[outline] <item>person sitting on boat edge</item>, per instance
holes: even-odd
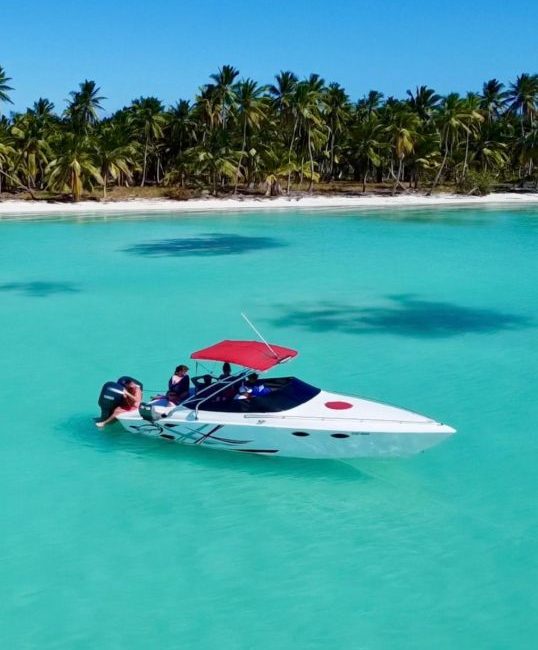
[[[174,374],[170,379],[168,385],[168,391],[166,394],[166,398],[172,403],[176,405],[180,404],[185,399],[189,396],[189,392],[190,380],[188,374],[188,367],[185,365],[180,365],[176,367]]]
[[[130,381],[126,383],[123,392],[123,400],[121,405],[115,408],[111,415],[107,418],[105,420],[96,422],[97,428],[102,428],[108,424],[116,420],[117,416],[121,414],[138,408],[142,400],[142,390],[139,384],[134,381]]]

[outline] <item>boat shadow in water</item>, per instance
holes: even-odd
[[[493,333],[501,330],[520,329],[534,326],[533,320],[525,316],[488,309],[467,307],[453,303],[421,299],[412,294],[403,294],[387,296],[391,304],[383,307],[361,307],[331,302],[324,302],[288,310],[284,305],[277,306],[284,314],[269,321],[274,325],[281,327],[296,327],[316,332],[338,331],[349,334],[385,334],[425,338],[439,338],[471,333]]]
[[[100,430],[95,427],[90,415],[73,417],[58,424],[57,429],[59,433],[74,444],[83,445],[98,453],[122,453],[155,461],[155,471],[159,471],[158,466],[159,461],[183,463],[202,465],[220,471],[243,473],[255,476],[289,476],[308,480],[338,482],[370,482],[376,480],[359,467],[339,460],[324,460],[302,459],[272,456],[267,457],[251,454],[212,450],[199,446],[185,445],[128,433],[117,423]]]
[[[78,286],[72,283],[68,282],[26,281],[28,282],[13,282],[0,284],[0,291],[18,293],[26,296],[35,297],[48,297],[57,294],[69,294],[81,292]]]
[[[136,244],[123,249],[122,252],[150,257],[204,256],[215,256],[244,254],[265,249],[272,249],[287,246],[280,240],[270,237],[247,236],[234,234],[207,233],[199,236],[149,241]]]

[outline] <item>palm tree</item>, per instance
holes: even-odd
[[[260,86],[256,82],[251,79],[245,79],[236,85],[234,91],[236,99],[236,107],[238,119],[242,124],[242,145],[237,167],[234,194],[237,192],[241,165],[244,158],[247,139],[247,130],[251,131],[258,128],[266,113],[266,104],[262,98],[265,88]]]
[[[7,179],[9,186],[19,188],[27,191],[34,200],[35,198],[32,188],[26,185],[21,181],[19,176],[16,172],[16,162],[19,157],[18,152],[13,145],[15,144],[10,123],[3,115],[0,119],[0,193],[2,192],[3,178]]]
[[[8,92],[14,89],[7,84],[12,79],[7,76],[2,66],[0,66],[0,102],[9,103],[13,103],[9,96]]]
[[[144,187],[146,182],[148,155],[152,152],[156,153],[156,142],[163,137],[163,131],[166,121],[161,101],[154,97],[142,97],[133,101],[131,105],[132,123],[136,131],[141,135],[144,149],[143,158],[143,171],[140,186]],[[157,177],[158,173],[159,160],[157,160]]]
[[[214,131],[207,140],[205,144],[201,144],[191,148],[185,155],[186,163],[192,166],[193,174],[198,175],[205,176],[211,185],[213,190],[213,194],[217,197],[219,180],[224,178],[230,180],[236,178],[237,166],[240,152],[234,150],[230,147],[229,138],[227,134],[224,130],[220,129]]]
[[[308,191],[312,191],[314,181],[316,177],[314,167],[314,148],[321,145],[326,139],[326,132],[322,131],[322,123],[321,112],[323,101],[324,81],[316,74],[311,74],[309,78],[297,84],[293,99],[293,110],[295,119],[294,128],[294,134],[298,132],[305,137],[305,143],[310,166],[308,177],[310,181]],[[291,163],[291,149],[294,143],[292,139],[288,158]],[[287,190],[289,194],[290,180],[290,173]]]
[[[362,117],[364,116],[369,117],[373,114],[377,114],[384,96],[382,93],[376,90],[370,90],[367,96],[364,97],[357,102],[356,108],[358,115]]]
[[[429,129],[419,131],[415,144],[414,150],[408,158],[407,167],[409,174],[409,187],[413,187],[418,190],[421,172],[428,172],[430,175],[434,170],[438,168],[440,161],[440,153],[439,149],[440,141],[439,133],[436,130]]]
[[[387,113],[388,119],[388,124],[385,128],[386,133],[394,155],[398,162],[398,168],[396,176],[391,168],[391,174],[394,179],[392,194],[395,194],[397,187],[401,185],[401,176],[403,163],[405,158],[414,152],[416,141],[418,137],[418,130],[420,123],[418,115],[410,110],[405,104],[394,103]]]
[[[465,151],[462,172],[462,178],[464,179],[467,173],[468,166],[469,150],[471,136],[477,137],[480,132],[480,128],[485,119],[480,109],[482,102],[480,95],[476,93],[469,92],[463,102],[462,107],[465,114],[465,121],[467,128],[465,132]]]
[[[428,194],[430,196],[438,183],[445,167],[448,156],[452,151],[459,137],[463,132],[468,133],[469,112],[466,108],[465,103],[457,93],[451,93],[442,100],[439,110],[436,116],[436,121],[440,136],[441,143],[444,153],[442,161]]]
[[[99,167],[103,185],[103,200],[107,198],[107,186],[109,178],[115,181],[122,175],[129,182],[132,178],[131,170],[134,165],[133,160],[136,154],[136,147],[125,139],[125,132],[120,125],[111,122],[102,126],[96,138],[94,149],[96,166]]]
[[[506,102],[507,92],[503,91],[504,85],[496,79],[494,78],[487,81],[483,84],[482,91],[480,98],[480,108],[486,115],[488,122],[491,122],[499,117],[503,110]]]
[[[526,120],[532,129],[534,124],[533,119],[537,110],[538,94],[538,74],[531,75],[524,73],[517,77],[516,82],[510,84],[510,88],[507,95],[508,102],[510,102],[509,109],[512,113],[521,115],[522,119],[521,122],[522,136],[524,133],[524,125]]]
[[[174,151],[181,155],[186,147],[192,146],[196,139],[196,122],[193,115],[193,110],[188,100],[179,100],[175,105],[170,108],[167,116],[168,120],[167,124],[170,144],[173,146]]]
[[[231,65],[225,65],[216,73],[209,76],[214,82],[215,95],[218,103],[220,122],[223,128],[226,128],[229,113],[235,102],[235,96],[234,83],[240,72]]]
[[[98,120],[98,111],[102,110],[101,101],[106,98],[98,95],[100,88],[96,87],[95,81],[86,80],[79,84],[79,90],[70,92],[71,99],[68,103],[66,111],[66,115],[71,123],[74,132],[80,134],[86,134],[92,126],[96,124]]]
[[[416,88],[414,95],[410,90],[406,90],[409,97],[408,103],[412,110],[418,115],[422,122],[426,123],[430,121],[434,112],[437,108],[442,97],[436,94],[434,90],[424,85]]]
[[[369,172],[370,166],[377,167],[381,166],[381,153],[383,146],[381,141],[382,135],[382,125],[377,116],[373,112],[369,117],[360,121],[352,127],[350,135],[350,150],[348,156],[357,172],[360,171],[362,178],[362,192],[366,192],[366,182]]]
[[[281,180],[287,177],[289,173],[297,171],[296,161],[289,162],[287,145],[277,143],[275,146],[266,148],[263,152],[261,158],[261,169],[262,179],[266,189],[265,196],[278,196],[282,194]]]
[[[30,109],[23,115],[18,117],[15,121],[11,131],[18,146],[18,155],[15,165],[16,170],[23,164],[28,187],[35,187],[37,175],[40,171],[41,181],[43,180],[44,170],[51,155],[51,148],[49,142],[51,114],[40,112]],[[38,106],[41,112],[42,106]]]
[[[75,202],[79,201],[84,188],[91,189],[94,181],[102,185],[103,181],[86,140],[79,137],[75,134],[66,131],[59,142],[55,157],[48,165],[46,171],[48,178],[48,186],[52,191],[69,192]]]
[[[167,144],[168,162],[169,170],[166,177],[166,184],[171,183],[173,179],[180,179],[181,186],[184,187],[185,183],[185,176],[186,168],[184,158],[185,151],[194,146],[197,142],[198,138],[199,124],[196,119],[196,110],[193,108],[188,100],[179,100],[175,105],[171,107],[166,115],[167,121],[166,128],[164,134],[164,139]]]
[[[290,71],[281,71],[275,78],[276,83],[268,87],[268,91],[272,98],[275,110],[282,116],[289,114],[291,109],[294,94],[298,81],[297,75]]]
[[[295,94],[298,81],[297,75],[290,71],[282,71],[275,76],[275,83],[268,86],[268,93],[271,98],[272,106],[271,112],[273,131],[270,135],[272,140],[278,145],[282,142],[286,147],[289,153],[288,158],[290,160],[296,133],[297,122],[294,115],[293,104]]]
[[[538,127],[535,126],[532,130],[525,134],[520,140],[518,149],[519,153],[519,160],[522,165],[527,166],[529,177],[532,173],[534,168],[538,168]],[[537,179],[537,186],[538,184],[538,177]]]
[[[506,144],[498,141],[483,139],[479,139],[477,143],[474,146],[474,160],[479,163],[482,171],[496,171],[502,169],[506,164],[508,160],[508,156]]]
[[[2,193],[3,185],[3,179],[5,176],[8,180],[12,180],[12,176],[7,172],[12,166],[12,162],[15,154],[15,150],[8,142],[6,137],[6,141],[3,141],[2,135],[0,132],[0,194]]]
[[[348,96],[343,88],[337,83],[330,83],[324,94],[323,101],[323,113],[322,117],[328,132],[328,149],[329,163],[328,176],[331,180],[334,174],[335,158],[335,151],[337,147],[337,140],[345,132],[351,116],[351,108]]]

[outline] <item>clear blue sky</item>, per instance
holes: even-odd
[[[387,95],[404,96],[406,89],[425,83],[440,92],[479,90],[484,80],[495,77],[506,83],[522,72],[538,73],[538,2],[534,0],[368,0],[336,0],[327,3],[314,0],[113,0],[20,0],[13,2],[4,1],[0,11],[0,63],[12,79],[14,108],[22,111],[41,95],[50,99],[60,111],[68,94],[85,78],[95,80],[101,88],[107,111],[113,111],[141,95],[156,95],[169,105],[181,97],[191,99],[200,85],[223,64],[235,65],[244,77],[250,76],[265,84],[281,69],[291,69],[301,77],[316,71],[328,81],[339,81],[355,100],[373,88]]]

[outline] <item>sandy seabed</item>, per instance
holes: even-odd
[[[178,201],[167,199],[135,199],[123,201],[112,201],[68,203],[19,200],[10,200],[0,201],[0,219],[40,218],[74,215],[87,215],[124,213],[182,213],[222,211],[226,212],[295,209],[342,209],[418,207],[481,205],[515,205],[538,204],[538,192],[525,194],[505,193],[492,194],[482,197],[472,197],[448,194],[440,194],[429,197],[425,195],[375,196],[313,196],[264,198],[209,198]]]

